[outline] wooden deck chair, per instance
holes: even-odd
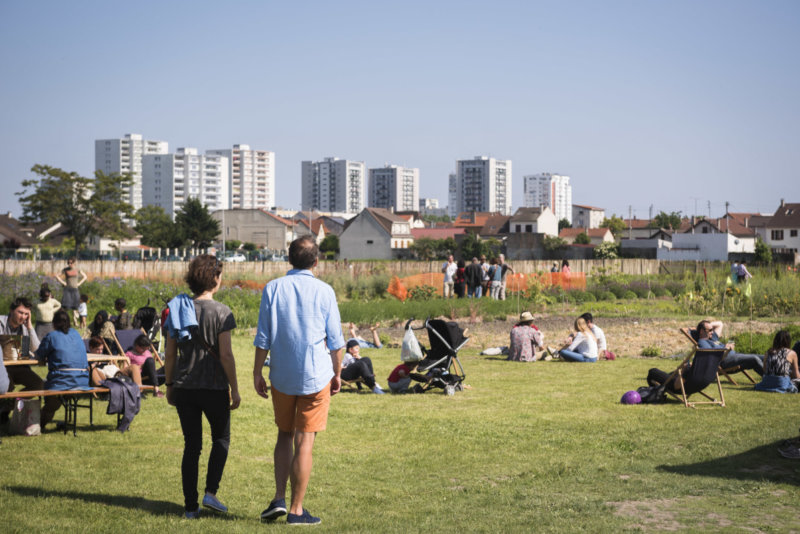
[[[718,374],[720,363],[728,353],[730,349],[703,349],[695,348],[667,378],[665,382],[665,393],[683,402],[685,406],[694,408],[698,405],[705,404],[725,406],[724,396]],[[708,395],[703,390],[715,381],[718,388],[719,400]],[[705,397],[707,401],[688,402],[688,397],[697,393]]]
[[[141,335],[147,336],[146,332],[141,328],[135,329],[117,330],[115,333],[116,338],[115,339],[117,347],[121,354],[125,354],[126,350],[133,346],[135,339]],[[163,366],[164,363],[149,337],[148,338],[149,347],[154,359]]]
[[[756,384],[756,382],[748,373],[746,369],[741,368],[741,366],[725,367],[723,361],[720,366],[719,372],[723,374],[728,381],[737,387],[739,385],[729,373],[741,372],[749,379],[752,384]],[[681,328],[680,330],[689,340],[695,349],[699,344],[692,334],[694,331],[687,328]]]
[[[103,344],[104,350],[104,354],[109,355],[113,355],[111,348],[105,338],[100,337]],[[87,355],[90,354],[90,349],[89,345],[90,339],[88,338],[83,339]],[[119,354],[124,355],[124,351]]]
[[[361,376],[350,381],[347,381],[341,378],[341,385],[342,389],[355,390],[360,390],[360,384],[364,384],[364,380]]]

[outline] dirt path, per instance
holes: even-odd
[[[604,330],[610,350],[623,357],[638,357],[644,347],[658,347],[664,356],[680,353],[687,349],[687,342],[678,331],[679,327],[692,326],[683,321],[671,319],[646,318],[642,319],[624,318],[604,318],[596,323]],[[509,342],[508,334],[514,324],[514,320],[484,322],[479,320],[473,323],[462,319],[458,324],[469,328],[471,341],[467,347],[474,349],[505,345]],[[557,345],[567,334],[575,318],[562,316],[538,315],[535,321],[536,326],[544,333],[546,344]],[[759,321],[726,323],[725,338],[741,332],[763,333],[774,331],[775,324]],[[403,334],[403,322],[389,326],[383,326],[380,331],[384,336],[389,336],[391,344],[400,344]],[[427,336],[420,332],[419,339],[427,346]],[[369,332],[365,325],[359,332],[363,336]]]

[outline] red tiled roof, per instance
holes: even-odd
[[[786,203],[777,209],[769,222],[768,227],[773,228],[800,228],[800,203]]]
[[[425,238],[438,239],[455,238],[456,235],[462,235],[466,233],[466,228],[455,228],[451,227],[449,228],[412,228],[411,233],[415,239]]]

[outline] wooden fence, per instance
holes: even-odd
[[[186,274],[187,262],[148,261],[106,261],[94,260],[80,262],[77,266],[91,278],[123,278],[165,280],[179,280]],[[721,262],[663,262],[659,260],[626,258],[610,260],[570,260],[571,272],[582,272],[592,276],[601,272],[640,275],[667,273],[702,272],[703,267],[720,266]],[[351,262],[337,261],[322,261],[315,270],[317,275],[348,274],[354,277],[361,275],[384,274],[403,276],[421,273],[441,272],[442,261],[355,261]],[[287,262],[265,262],[225,263],[225,278],[270,279],[286,273],[291,267]],[[67,264],[62,260],[35,261],[6,259],[2,260],[3,272],[7,275],[15,275],[33,272],[54,275],[62,270]],[[509,261],[515,272],[522,273],[549,272],[553,262],[544,260]]]

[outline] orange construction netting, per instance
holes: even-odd
[[[566,290],[580,289],[585,291],[586,285],[586,274],[582,272],[568,274],[560,273],[544,273],[540,274],[532,273],[509,273],[506,280],[507,284],[507,292],[514,292],[523,291],[532,285],[538,285],[542,287],[559,286]],[[418,286],[427,285],[435,288],[438,295],[443,296],[443,283],[444,277],[443,273],[422,273],[408,276],[401,279],[396,276],[392,277],[387,292],[402,301],[406,300],[409,290]]]

